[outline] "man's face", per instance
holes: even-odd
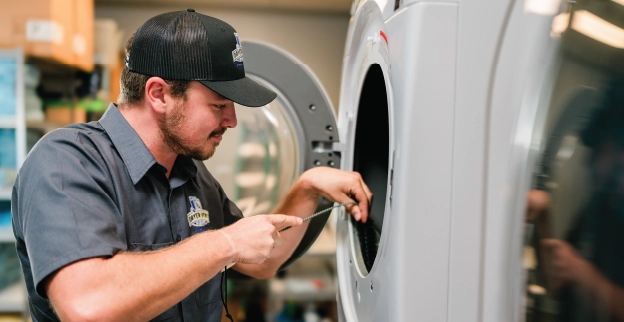
[[[219,95],[198,82],[194,81],[189,84],[186,101],[180,98],[173,109],[159,120],[159,127],[165,144],[172,152],[200,160],[206,160],[213,155],[227,128],[233,128],[237,125],[237,121],[233,102]]]

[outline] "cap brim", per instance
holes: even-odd
[[[261,85],[247,77],[245,77],[240,79],[228,81],[210,81],[200,80],[199,82],[220,95],[236,103],[250,107],[256,107],[263,106],[271,102],[276,98],[277,94],[264,86]]]

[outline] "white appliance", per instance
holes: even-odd
[[[336,211],[336,222],[339,318],[343,321],[518,321],[542,321],[527,314],[531,310],[556,311],[548,298],[535,305],[535,297],[527,296],[527,275],[525,207],[536,163],[551,161],[541,154],[560,147],[560,141],[549,140],[548,134],[575,126],[556,125],[558,102],[567,88],[588,83],[577,65],[584,67],[596,86],[599,72],[592,72],[597,64],[603,69],[617,65],[613,73],[624,69],[615,59],[597,62],[578,48],[597,48],[601,57],[620,57],[621,52],[587,37],[570,18],[573,5],[559,0],[458,0],[454,1],[378,0],[354,1],[343,62],[341,93],[338,122],[323,89],[309,69],[281,49],[257,43],[244,43],[247,73],[278,92],[278,101],[251,113],[248,128],[266,124],[254,136],[234,135],[239,138],[265,138],[230,154],[246,157],[244,162],[231,161],[243,175],[237,182],[238,198],[251,214],[267,211],[296,175],[310,167],[323,165],[361,172],[375,196],[368,225],[358,224],[342,211]],[[288,264],[306,252],[326,223],[327,216],[313,220],[308,233]],[[601,12],[623,12],[614,1],[583,0],[576,5],[578,11],[594,8],[596,3],[610,3]],[[259,199],[256,187],[269,188],[270,194]],[[567,45],[561,46],[562,35],[567,37]],[[542,292],[532,284],[533,294]],[[329,206],[324,200],[318,209]]]
[[[527,186],[529,145],[542,83],[550,69],[556,44],[550,37],[551,18],[560,10],[560,1],[542,1],[532,8],[529,1],[363,1],[356,3],[350,25],[344,62],[339,123],[342,138],[347,138],[342,161],[343,168],[388,173],[385,177],[369,176],[369,184],[377,186],[373,216],[378,226],[375,233],[340,216],[338,222],[338,265],[342,319],[348,321],[511,321],[520,314],[523,296],[520,259],[522,220],[519,201]],[[360,99],[365,96],[386,97],[386,105]],[[372,133],[371,141],[358,143],[360,125],[363,132]],[[387,163],[376,162],[382,154]],[[387,115],[389,127],[383,125]]]

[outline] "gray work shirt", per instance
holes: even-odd
[[[50,274],[71,263],[85,258],[110,257],[121,251],[144,251],[164,248],[188,237],[193,233],[186,217],[193,207],[202,207],[209,212],[209,229],[216,229],[233,223],[242,217],[242,213],[227,197],[219,184],[201,162],[184,156],[178,156],[168,180],[165,167],[158,163],[138,135],[112,103],[100,121],[73,125],[50,132],[35,145],[22,166],[12,192],[13,229],[29,296],[29,303],[33,321],[59,321],[51,309],[41,282]],[[154,321],[221,321],[220,274],[216,276],[178,304],[158,316]]]

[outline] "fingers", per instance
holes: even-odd
[[[277,228],[281,228],[289,226],[297,226],[301,224],[303,222],[301,218],[295,216],[283,215],[265,215],[264,217],[273,225]]]
[[[365,183],[363,180],[360,180],[361,185],[367,197],[367,199],[371,201],[372,203],[373,194],[371,190],[369,188]]]
[[[369,210],[371,206],[372,202],[373,195],[370,189],[364,182],[360,174],[354,171],[357,180],[353,188],[350,189],[350,197],[355,198],[359,205],[354,206],[350,209],[348,209],[353,215],[356,220],[360,220],[365,223],[369,215]]]
[[[218,230],[230,244],[232,249],[233,262],[246,263],[261,263],[272,256],[275,249],[283,244],[283,240],[278,230],[280,226],[297,226],[302,223],[302,219],[294,216],[278,215],[261,215],[243,218],[232,225]]]

